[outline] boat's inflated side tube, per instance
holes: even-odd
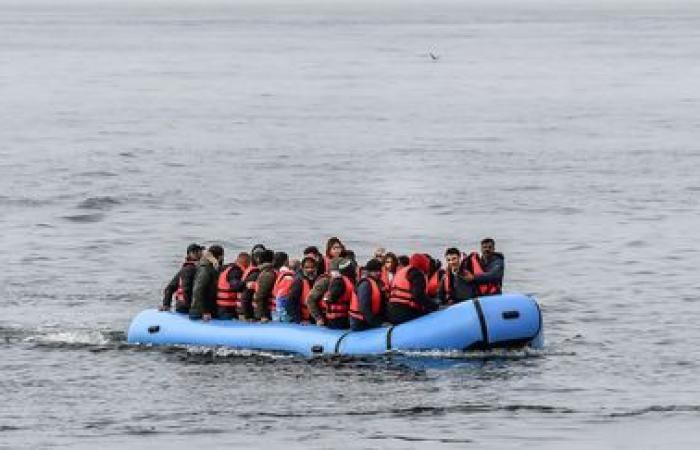
[[[485,297],[464,302],[397,326],[379,328],[358,332],[335,330],[309,325],[272,323],[254,324],[232,320],[192,321],[186,315],[148,310],[141,313],[133,320],[128,333],[128,342],[160,345],[188,345],[217,346],[296,353],[306,356],[321,354],[367,355],[384,353],[389,350],[468,350],[520,345],[543,346],[543,340],[541,316],[538,305],[533,298],[517,294]]]

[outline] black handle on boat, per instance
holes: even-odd
[[[159,332],[160,328],[160,326],[158,325],[153,325],[148,327],[148,333],[152,334],[155,333]]]
[[[512,311],[504,311],[502,314],[503,319],[508,320],[516,319],[520,317],[519,311],[515,310],[510,310]]]

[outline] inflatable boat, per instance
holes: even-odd
[[[284,352],[309,356],[335,354],[346,355],[376,355],[391,351],[418,351],[429,350],[452,351],[486,350],[496,348],[529,346],[535,348],[543,347],[544,342],[540,309],[534,298],[517,293],[478,298],[460,303],[399,325],[372,329],[364,331],[334,330],[314,325],[275,323],[249,323],[232,320],[193,321],[186,315],[155,310],[146,310],[137,315],[131,323],[128,333],[128,342],[136,344],[165,345],[194,345]]]

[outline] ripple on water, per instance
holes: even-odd
[[[94,210],[104,210],[109,209],[115,206],[120,204],[121,202],[115,198],[110,196],[98,196],[94,197],[89,197],[85,199],[78,203],[77,208],[81,209]]]
[[[91,223],[96,223],[102,221],[104,217],[104,213],[94,213],[92,214],[78,214],[63,216],[63,220],[64,219],[71,222],[84,224]]]

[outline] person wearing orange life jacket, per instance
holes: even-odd
[[[173,295],[175,298],[175,311],[181,313],[188,313],[191,304],[192,292],[196,270],[196,264],[202,256],[203,247],[195,243],[188,245],[186,252],[186,257],[181,267],[168,284],[164,290],[162,305],[159,309],[162,311],[170,311],[172,303]]]
[[[325,272],[325,262],[323,256],[320,252],[316,246],[309,246],[304,249],[303,254],[302,260],[308,257],[312,257],[316,260],[316,265],[317,277]]]
[[[467,281],[463,278],[462,259],[462,254],[459,249],[452,247],[445,250],[446,270],[439,287],[438,296],[440,303],[447,306],[461,302],[465,300],[477,297],[475,284]]]
[[[332,237],[327,240],[324,262],[324,273],[330,273],[331,269],[331,261],[336,258],[340,258],[342,253],[346,250],[345,246],[338,237]]]
[[[250,255],[245,252],[241,252],[237,257],[236,261],[223,268],[219,276],[217,284],[217,317],[221,319],[233,319],[238,317],[238,311],[240,308],[240,295],[246,289],[246,284],[243,280],[243,276],[246,268],[250,265]]]
[[[293,259],[278,269],[278,273],[273,290],[273,295],[275,298],[275,309],[271,312],[272,320],[286,323],[290,323],[294,322],[295,317],[293,313],[295,309],[289,303],[289,297],[292,285],[300,268],[300,263],[298,259]]]
[[[445,274],[445,270],[441,266],[441,261],[433,258],[428,254],[424,254],[429,258],[430,262],[430,269],[428,275],[428,282],[426,291],[429,298],[435,299],[438,297],[438,293],[441,280]]]
[[[265,250],[264,244],[255,244],[251,250],[251,263],[244,271],[242,278],[246,286],[239,296],[238,318],[242,321],[252,321],[254,317],[253,304],[253,298],[257,285],[257,279],[260,273],[260,257]]]
[[[416,253],[409,258],[409,265],[399,270],[394,279],[387,306],[387,319],[393,324],[400,324],[424,315],[436,310],[438,305],[427,296],[427,274],[430,268],[430,259],[423,254]]]
[[[330,272],[325,272],[317,276],[314,282],[311,290],[305,300],[311,319],[310,321],[320,326],[326,326],[325,309],[325,305],[323,301],[324,296],[329,288],[332,277],[336,276],[340,276],[338,266],[342,258],[334,258],[330,263]]]
[[[397,256],[391,252],[387,252],[382,259],[383,265],[381,274],[381,278],[383,282],[384,287],[388,295],[391,285],[398,269],[399,262]]]
[[[350,259],[341,258],[338,263],[339,274],[332,274],[328,290],[324,295],[322,303],[324,310],[325,326],[334,329],[345,329],[349,328],[349,310],[350,304],[354,290],[357,271],[356,266]]]
[[[306,300],[310,293],[317,277],[317,269],[318,261],[313,255],[309,255],[303,258],[301,265],[301,271],[295,276],[290,288],[287,304],[287,313],[290,317],[292,323],[306,323],[313,322]]]
[[[274,286],[278,273],[274,264],[280,267],[286,263],[286,254],[281,262],[280,252],[276,253],[271,250],[265,250],[260,257],[261,265],[259,266],[260,273],[256,281],[256,289],[253,298],[254,319],[263,323],[271,321],[271,313],[275,308],[275,299],[273,293]]]
[[[481,257],[474,251],[463,261],[464,279],[474,284],[478,296],[500,295],[502,291],[502,282],[504,274],[504,255],[495,251],[495,241],[491,238],[486,238],[481,241]]]
[[[384,318],[384,313],[386,298],[385,290],[381,278],[382,263],[376,259],[372,259],[365,264],[365,278],[362,278],[357,284],[351,299],[349,314],[350,318],[350,326],[353,331],[359,331],[382,326]]]

